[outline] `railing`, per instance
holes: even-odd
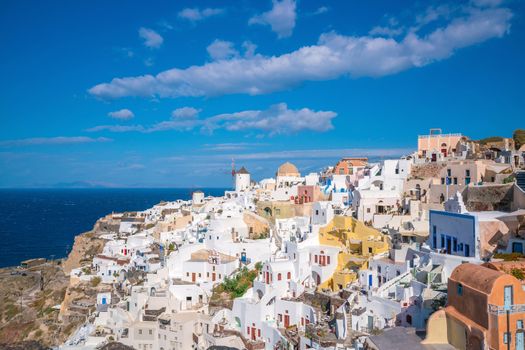
[[[418,135],[418,138],[424,138],[441,137],[460,137],[463,135],[460,133],[451,133],[447,134],[441,134],[423,135]]]
[[[507,307],[497,305],[489,304],[488,307],[488,312],[495,315],[503,315],[507,313],[508,310],[510,314],[519,313],[525,313],[525,304],[514,304]]]

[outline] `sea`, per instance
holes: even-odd
[[[98,218],[113,212],[134,211],[144,210],[162,201],[171,201],[179,199],[186,200],[191,198],[191,194],[197,188],[168,188],[140,189],[0,189],[0,267],[17,266],[23,260],[40,257],[49,258],[61,258],[67,256],[73,245],[75,235],[91,230]],[[207,195],[222,196],[227,189],[221,188],[199,188]]]

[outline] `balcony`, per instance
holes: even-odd
[[[521,313],[525,313],[525,304],[514,304],[509,307],[502,306],[490,304],[488,306],[488,312],[491,314],[499,316],[500,315],[505,315],[507,311],[508,310],[510,314]]]

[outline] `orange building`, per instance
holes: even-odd
[[[357,170],[364,168],[368,163],[368,158],[342,158],[338,162],[334,168],[333,175],[352,175],[357,172]]]
[[[525,292],[522,288],[521,282],[511,275],[480,265],[466,263],[458,266],[452,273],[448,281],[448,303],[446,307],[434,313],[429,320],[427,336],[423,344],[449,344],[459,349],[524,349]]]

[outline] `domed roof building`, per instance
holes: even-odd
[[[286,176],[299,177],[301,176],[296,166],[293,164],[289,162],[285,162],[285,163],[281,165],[278,169],[276,176]]]

